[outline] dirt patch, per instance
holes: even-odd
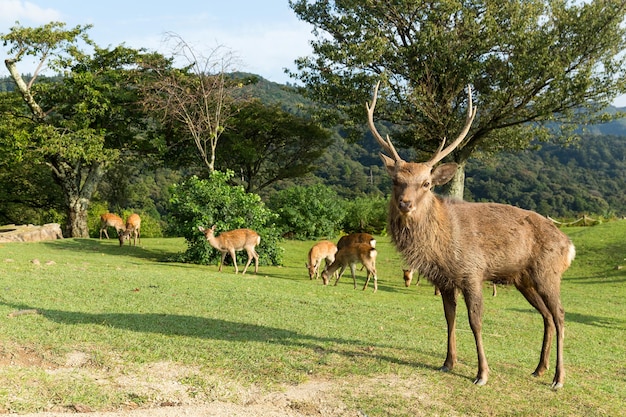
[[[206,371],[169,362],[150,363],[131,369],[127,366],[99,366],[90,352],[76,350],[52,361],[26,347],[12,347],[9,352],[0,350],[0,366],[44,369],[49,376],[61,380],[70,379],[98,384],[103,390],[127,393],[129,397],[142,398],[141,405],[130,401],[113,411],[100,411],[81,404],[57,406],[45,412],[20,414],[24,417],[65,417],[74,416],[97,417],[176,417],[183,416],[206,417],[366,417],[365,413],[359,410],[358,405],[344,403],[346,392],[362,398],[383,398],[399,395],[420,408],[412,409],[408,415],[425,416],[433,403],[433,399],[425,390],[422,382],[411,378],[402,378],[396,375],[387,375],[370,378],[356,376],[330,380],[312,377],[301,384],[279,387],[271,392],[252,386],[244,387],[233,382],[207,376]]]

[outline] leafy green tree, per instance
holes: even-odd
[[[29,120],[12,133],[23,141],[15,144],[27,152],[29,160],[47,165],[61,189],[67,214],[67,233],[73,237],[88,237],[87,209],[98,184],[109,165],[120,162],[121,155],[151,146],[152,139],[138,103],[139,64],[147,54],[121,46],[111,49],[102,49],[93,44],[85,33],[91,26],[80,26],[67,30],[64,23],[54,22],[36,28],[27,28],[16,25],[6,34],[0,36],[9,50],[10,57],[4,60],[22,100],[23,105],[10,108],[3,106],[2,119]],[[39,60],[39,66],[27,84],[17,66],[29,54]],[[40,77],[40,70],[45,66],[62,74],[61,80],[53,82]],[[79,47],[80,41],[94,50],[90,55]],[[2,99],[13,100],[12,93],[7,93]]]
[[[333,238],[341,228],[341,223],[345,214],[345,208],[344,201],[338,198],[337,193],[330,188],[321,184],[310,186],[296,186],[281,190],[271,195],[267,205],[278,214],[277,226],[283,234],[298,239]]]
[[[247,192],[257,192],[280,180],[303,176],[315,169],[315,163],[332,142],[330,133],[313,121],[298,117],[284,111],[277,105],[266,106],[256,99],[241,108],[233,118],[231,128],[224,133],[218,147],[221,156],[219,165],[224,169],[231,169],[242,174]]]
[[[276,215],[262,203],[258,195],[244,192],[243,187],[230,185],[229,182],[233,175],[232,171],[223,172],[213,171],[208,179],[200,179],[194,176],[172,187],[169,212],[170,233],[177,236],[182,236],[186,239],[188,248],[179,258],[180,261],[204,264],[219,261],[220,253],[209,245],[204,235],[198,230],[198,226],[209,227],[215,224],[218,231],[226,231],[241,228],[251,228],[261,235],[261,242],[257,250],[261,264],[278,265],[282,263],[282,251],[279,245],[281,238],[275,225]]]
[[[468,136],[452,155],[459,168],[451,189],[454,194],[462,195],[466,160],[474,153],[526,148],[533,139],[549,139],[551,133],[543,122],[552,120],[569,121],[574,115],[577,123],[584,124],[595,113],[580,111],[581,106],[594,110],[610,103],[614,97],[625,91],[626,73],[623,51],[626,47],[625,24],[626,3],[622,0],[600,0],[573,2],[563,0],[499,1],[489,0],[399,1],[368,0],[318,1],[290,0],[290,5],[299,18],[313,25],[317,39],[312,43],[314,55],[297,59],[298,69],[290,75],[303,81],[307,93],[339,110],[344,126],[362,128],[365,120],[364,102],[371,99],[372,88],[378,80],[384,81],[376,117],[399,127],[393,138],[398,144],[415,149],[421,159],[424,152],[432,154],[444,137],[455,138],[464,123],[467,104],[466,85],[474,86],[478,115]]]
[[[364,232],[376,234],[385,234],[387,223],[387,212],[389,203],[388,199],[378,196],[370,196],[368,197],[360,197],[346,201],[346,210],[343,222],[343,230],[348,233],[360,232]]]

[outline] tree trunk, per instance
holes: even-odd
[[[466,161],[461,162],[457,162],[458,166],[457,170],[454,177],[444,187],[444,194],[453,197],[460,199],[463,199],[464,192],[465,172]]]
[[[47,164],[51,167],[57,181],[61,187],[64,193],[64,199],[66,204],[67,214],[66,236],[78,238],[89,238],[88,221],[88,209],[91,198],[99,182],[104,174],[104,163],[100,162],[94,162],[87,168],[82,168],[82,164],[79,162],[72,166],[68,162],[56,160]]]
[[[68,206],[68,212],[67,231],[70,237],[89,238],[88,221],[87,222],[88,212],[89,200],[79,197],[71,197]]]

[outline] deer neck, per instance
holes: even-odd
[[[389,224],[392,241],[408,265],[413,269],[417,270],[430,279],[441,274],[441,270],[447,267],[442,262],[455,249],[454,238],[453,221],[444,201],[439,197],[433,194],[428,200],[422,202],[422,208],[410,217],[403,217],[395,206],[391,203]]]

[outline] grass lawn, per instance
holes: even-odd
[[[219,274],[216,267],[163,262],[167,256],[185,249],[183,239],[142,239],[140,247],[119,247],[117,240],[69,239],[51,242],[1,244],[0,254],[0,412],[22,413],[47,410],[74,410],[79,405],[90,410],[100,410],[219,401],[246,403],[254,397],[318,381],[335,387],[326,400],[339,415],[396,416],[440,415],[445,416],[622,416],[626,402],[626,220],[591,227],[565,229],[577,246],[577,258],[562,280],[562,300],[566,312],[565,387],[557,392],[550,389],[553,368],[540,378],[530,377],[539,359],[543,329],[541,317],[513,287],[499,287],[497,297],[491,297],[491,285],[485,285],[484,342],[491,371],[488,385],[479,388],[472,384],[477,369],[475,348],[462,298],[459,302],[457,340],[460,364],[449,374],[438,372],[446,354],[446,329],[441,302],[427,282],[405,289],[400,259],[386,237],[377,237],[379,291],[361,291],[366,271],[357,272],[359,290],[353,290],[349,270],[336,287],[309,280],[305,264],[307,252],[314,242],[286,241],[283,267],[260,266],[259,274],[235,275],[230,264]],[[291,406],[318,415],[330,415],[304,402]]]

